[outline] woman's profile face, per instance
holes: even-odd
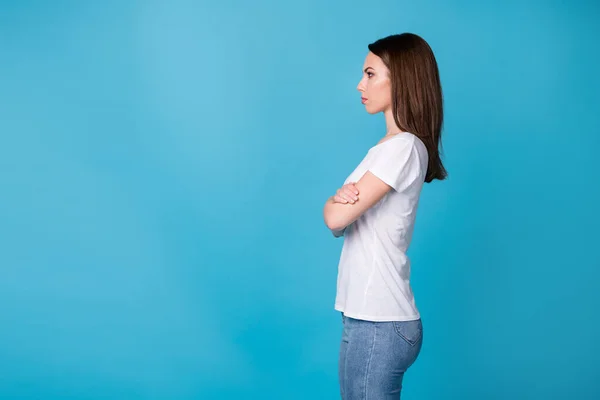
[[[385,111],[391,107],[391,82],[388,69],[383,62],[380,57],[369,51],[366,57],[363,67],[363,76],[356,89],[362,94],[362,100],[367,112],[374,114]]]

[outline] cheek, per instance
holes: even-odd
[[[378,81],[374,82],[373,83],[373,92],[377,94],[378,98],[379,96],[380,98],[385,91],[387,85],[386,82]]]
[[[373,82],[371,89],[371,96],[375,99],[377,104],[384,105],[388,103],[391,99],[391,95],[390,90],[389,81],[381,81]]]

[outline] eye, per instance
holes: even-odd
[[[369,75],[369,79],[372,75],[375,75],[371,72],[368,72],[366,73],[368,77]]]

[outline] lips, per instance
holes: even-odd
[[[361,102],[364,104],[367,100],[367,98],[361,97]]]

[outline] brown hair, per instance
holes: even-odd
[[[442,91],[437,63],[433,53],[427,42],[419,36],[411,33],[402,33],[380,39],[368,45],[369,51],[380,57],[390,72],[393,114],[396,123],[400,129],[414,134],[422,140],[428,151],[429,159],[425,182],[430,182],[435,179],[444,180],[448,174],[442,163],[440,156],[442,126],[443,122],[443,102]]]

